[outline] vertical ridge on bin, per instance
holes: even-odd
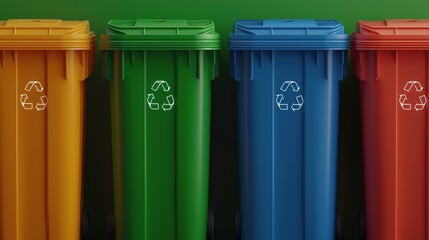
[[[306,130],[305,132],[307,118],[306,117],[306,112],[307,108],[304,107],[303,114],[303,118],[304,124],[302,128],[302,153],[303,159],[301,167],[301,172],[302,176],[301,179],[301,183],[304,189],[302,192],[302,199],[304,200],[304,204],[301,210],[302,214],[302,219],[301,223],[302,227],[302,239],[306,239],[306,222],[307,216],[306,207],[307,203],[306,192],[305,187],[306,189],[306,175],[307,161],[305,151],[306,153]],[[308,76],[307,72],[308,68],[307,55],[308,51],[303,51],[304,61],[303,66],[303,79],[302,83],[304,91],[304,96],[307,96],[305,84],[308,80],[307,78]],[[318,51],[316,51],[316,60],[318,56]],[[318,62],[318,60],[315,61]]]
[[[425,188],[426,192],[425,197],[425,212],[426,210],[425,223],[426,229],[425,234],[425,238],[428,239],[429,235],[429,175],[428,177],[429,170],[429,166],[428,162],[429,158],[429,129],[428,125],[429,119],[429,112],[427,109],[426,111],[426,141],[426,151],[425,162],[426,166],[425,167],[426,171],[425,178],[425,184],[426,184]],[[429,96],[429,52],[427,49],[426,52],[426,96]]]
[[[46,190],[45,195],[45,216],[46,240],[50,240],[51,239],[50,234],[50,227],[49,208],[49,174],[48,176],[49,171],[48,158],[47,158],[44,163],[45,167],[45,177],[44,175],[45,187]],[[45,74],[44,78],[46,82],[45,87],[45,93],[48,97],[48,84],[46,84],[50,81],[49,76],[50,75],[49,70],[51,66],[50,65],[49,50],[44,53],[45,60],[44,58],[45,66]],[[49,117],[48,113],[49,109],[46,109],[46,111],[44,114],[45,120],[45,135],[44,142],[46,142],[44,151],[46,156],[49,150],[49,132],[48,134],[49,126]]]
[[[147,227],[148,219],[147,215],[148,217],[147,211],[148,213],[148,208],[147,199],[148,193],[147,188],[148,190],[147,169],[147,160],[148,162],[147,153],[147,134],[144,134],[144,143],[145,141],[144,148],[144,182],[145,180],[144,187],[144,200],[145,198],[144,206],[144,210],[145,214],[143,218],[144,220],[144,235],[145,239],[143,240],[147,240],[148,238],[147,234],[148,230],[148,225]],[[148,82],[147,77],[147,51],[143,50],[143,59],[144,79],[144,83]],[[147,108],[147,104],[143,103],[144,113],[144,132],[147,133],[147,114],[146,114],[148,110]],[[147,96],[147,87],[145,87],[144,90],[144,96]]]
[[[339,113],[333,114],[335,106],[340,101],[334,101],[333,98],[339,93],[333,93],[334,83],[338,84],[336,77],[336,72],[339,72],[334,70],[333,64],[335,56],[333,50],[327,50],[327,66],[330,66],[327,70],[328,89],[327,100],[327,112],[331,114],[326,115],[327,123],[326,130],[332,133],[335,132],[336,136],[334,138],[337,142],[338,132],[333,130],[334,128],[338,128],[338,122],[333,120],[333,115],[335,115],[337,119]],[[336,159],[336,155],[338,154],[337,148],[335,153],[331,147],[338,143],[334,143],[332,137],[326,139],[327,145],[327,150],[326,159]],[[333,213],[334,217],[333,218],[335,222],[335,191],[334,193],[328,194],[328,199],[331,200],[323,203],[327,204],[324,206],[329,206],[329,202],[333,203],[332,204],[331,208],[334,209]],[[335,173],[328,177],[328,181],[332,181],[331,178],[336,178],[337,166],[337,161],[335,161],[335,167],[332,167]],[[330,166],[330,164],[334,165],[334,162],[330,162],[325,164]],[[328,186],[324,186],[328,192],[329,187]],[[342,66],[338,68],[342,71]],[[329,212],[324,214],[329,215]],[[340,80],[343,79],[342,75]],[[335,107],[338,108],[338,106]]]
[[[398,131],[396,131],[395,134],[395,160],[395,200],[394,198],[395,204],[395,210],[394,208],[395,214],[395,232],[394,237],[395,235],[395,240],[397,240],[398,234],[398,177],[399,179],[398,170]],[[396,60],[395,63],[395,73],[396,71],[395,78],[395,85],[396,95],[398,95],[399,75],[399,68],[398,64],[399,60],[398,54],[400,53],[398,51],[394,51]],[[395,110],[395,128],[398,129],[398,119],[399,121],[398,112],[398,107],[396,107]],[[378,73],[378,64],[376,63],[376,70]],[[376,74],[376,81],[378,78],[378,74]],[[377,60],[375,61],[378,62]]]
[[[179,131],[180,127],[178,123],[179,115],[179,108],[175,113],[175,130],[174,135],[175,143],[175,147],[174,152],[175,150],[174,165],[174,175],[173,179],[175,180],[174,185],[174,240],[178,240],[179,232],[178,228],[179,222],[179,190],[180,192],[179,185],[179,153],[178,151],[180,142],[179,135]],[[178,93],[178,88],[179,72],[179,68],[177,65],[180,60],[180,52],[176,50],[175,55],[176,66],[174,70],[175,82],[175,89],[174,96],[178,96],[179,92]],[[187,56],[188,63],[187,66],[190,67],[191,61],[190,51],[184,51],[183,53],[186,59],[186,52],[188,53]],[[178,29],[176,33],[178,35]]]
[[[16,181],[15,179],[16,189],[16,235],[18,240],[21,240],[20,235],[20,215],[19,202],[18,204],[20,194],[19,179],[19,164],[20,160],[19,149],[19,116],[19,103],[18,99],[19,93],[18,94],[19,89],[18,78],[19,77],[18,70],[18,53],[17,51],[13,51],[13,57],[15,65],[14,64],[15,70],[15,81],[16,85],[15,89],[16,95],[15,99],[16,99],[15,113],[16,129],[16,143],[15,147],[16,151],[16,163],[15,168],[16,174],[15,172]]]
[[[275,133],[274,129],[275,127],[275,121],[274,104],[272,104],[271,111],[271,115],[272,123],[271,130],[272,140],[271,138],[272,144],[272,158],[271,160],[272,164],[271,175],[272,173],[271,184],[271,189],[272,195],[271,197],[272,201],[271,206],[272,204],[271,211],[272,218],[271,222],[272,226],[271,233],[271,240],[275,240],[274,233],[275,235],[275,223],[276,225],[275,218],[275,175],[276,177],[275,170],[275,143],[274,145]],[[275,101],[274,96],[276,95],[275,92],[275,66],[273,63],[271,69],[272,79],[272,102],[274,103]],[[253,80],[253,65],[257,65],[253,62],[253,52],[255,51],[250,51],[252,52],[251,59],[252,64],[251,65],[251,76],[252,74],[251,80]],[[272,62],[274,62],[275,57],[275,53],[273,51],[272,53]]]

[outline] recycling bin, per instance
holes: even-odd
[[[115,219],[117,239],[174,240],[199,240],[206,239],[208,204],[211,86],[211,81],[218,75],[218,51],[220,47],[219,35],[215,31],[215,24],[209,20],[164,20],[138,19],[136,20],[111,20],[107,27],[107,34],[101,36],[100,47],[103,51],[105,74],[111,85],[111,109],[112,115]]]
[[[95,35],[91,32],[88,21],[32,20],[14,20],[0,21],[0,239],[10,240],[27,239],[41,240],[50,239],[73,240],[80,239],[81,197],[85,108],[85,80],[92,71]]]
[[[428,91],[429,65],[429,20],[385,20],[383,21],[358,21],[356,31],[352,36],[352,58],[354,71],[360,80],[360,91],[361,115],[363,134],[363,155],[365,190],[367,240],[427,240],[429,235],[429,214],[428,195],[429,191],[428,164],[429,149],[428,144],[428,111],[426,107]]]
[[[304,240],[330,240],[334,239],[338,127],[339,89],[340,80],[345,77],[347,66],[348,35],[344,33],[344,26],[333,20],[240,20],[235,22],[234,31],[230,37],[232,77],[238,82],[238,102],[241,216],[241,239],[252,240],[262,240],[266,239],[279,240],[289,239]]]

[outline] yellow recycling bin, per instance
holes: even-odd
[[[94,52],[95,35],[91,32],[88,21],[36,20],[9,20],[0,22],[0,240],[77,240],[80,236],[81,194],[85,107],[85,80],[92,71]]]

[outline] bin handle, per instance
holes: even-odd
[[[298,20],[286,19],[284,20],[263,20],[263,26],[266,27],[271,27],[290,28],[302,28],[317,27],[317,24],[315,20]]]
[[[24,27],[22,26],[29,27],[52,27],[59,26],[61,22],[61,20],[57,19],[10,19],[12,20],[7,20],[7,22],[5,24],[6,27]]]
[[[387,19],[385,20],[386,26],[391,27],[429,27],[429,20],[413,19]]]
[[[135,23],[135,27],[157,27],[159,24],[159,26],[164,28],[173,27],[187,27],[188,25],[188,21],[183,19],[184,20],[177,20],[159,19],[137,19]]]

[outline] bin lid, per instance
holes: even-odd
[[[395,50],[399,49],[408,50],[429,49],[429,19],[426,20],[422,19],[389,19],[382,21],[358,21],[356,29],[352,36],[352,45],[354,45],[356,50]]]
[[[94,33],[90,31],[89,21],[64,21],[57,19],[10,19],[12,20],[0,21],[0,50],[90,50],[94,42],[95,44],[95,37]]]
[[[333,20],[301,20],[286,19],[282,20],[239,20],[235,22],[234,32],[230,34],[230,38],[229,42],[231,50],[347,50],[349,42],[348,36],[344,31],[344,27],[340,22]]]
[[[138,19],[134,20],[110,20],[107,27],[107,34],[101,35],[100,46],[101,50],[220,50],[220,39],[219,34],[215,32],[215,26],[212,20],[177,20],[155,19]]]

